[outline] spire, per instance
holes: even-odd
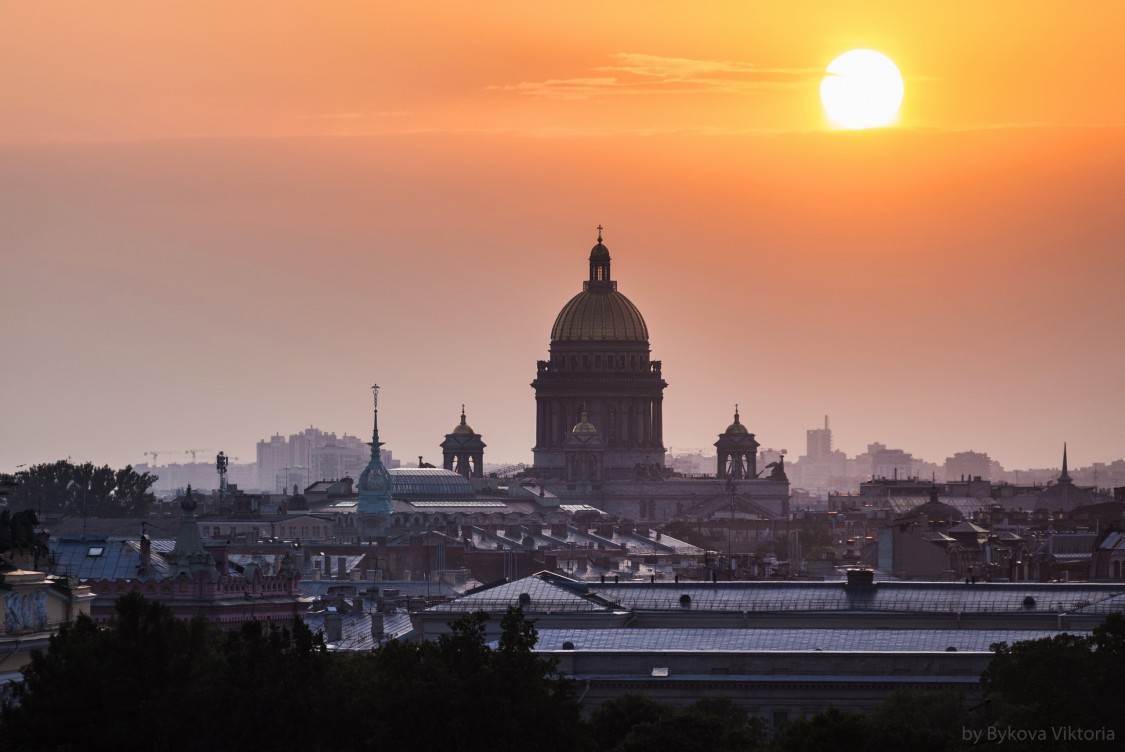
[[[1062,465],[1062,470],[1058,480],[1059,483],[1071,483],[1073,479],[1069,476],[1068,471],[1067,448],[1066,442],[1064,442],[1064,447]]]
[[[740,422],[739,407],[737,402],[735,405],[734,419],[734,423],[737,424]]]
[[[379,388],[377,384],[371,387],[374,401],[374,419],[372,440],[369,444],[371,448],[371,456],[367,466],[361,474],[359,480],[359,500],[358,511],[360,515],[385,515],[393,512],[393,502],[391,497],[392,483],[391,478],[381,459],[380,450],[382,443],[379,439],[378,424],[378,396]]]
[[[597,241],[600,244],[603,240],[602,236],[603,226],[599,224],[597,227],[598,232]]]
[[[462,402],[461,409],[461,417],[460,415],[461,420],[460,425],[466,425],[466,421],[465,406]]]
[[[373,396],[374,407],[373,436],[372,441],[368,443],[372,447],[371,454],[372,459],[379,457],[379,448],[383,443],[379,440],[378,423],[378,398],[379,386],[375,383],[371,388]]]

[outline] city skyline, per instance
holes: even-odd
[[[806,432],[831,414],[836,448],[855,456],[876,440],[936,463],[966,449],[986,452],[1006,468],[1058,467],[1064,440],[1074,466],[1125,456],[1125,349],[1121,345],[1125,172],[1125,103],[1108,94],[1125,66],[1116,39],[1125,9],[1105,3],[1076,14],[1068,4],[798,5],[575,4],[562,10],[505,4],[317,7],[295,2],[172,9],[111,3],[11,4],[0,32],[0,78],[10,106],[0,125],[0,245],[5,269],[0,311],[3,384],[0,472],[63,458],[120,466],[198,447],[248,459],[261,438],[314,425],[368,439],[371,383],[381,384],[380,434],[396,458],[440,460],[439,444],[461,416],[484,438],[487,462],[529,462],[535,437],[534,379],[557,312],[580,288],[600,224],[617,282],[648,322],[653,358],[664,363],[664,442],[673,452],[710,448],[739,403],[744,425],[767,447],[803,454]],[[856,133],[830,129],[816,95],[826,65],[842,51],[880,49],[901,68],[907,91],[897,126]]]

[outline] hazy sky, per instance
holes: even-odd
[[[986,451],[1009,468],[1058,465],[1064,439],[1074,466],[1125,456],[1125,207],[1124,4],[1118,2],[614,3],[70,2],[0,0],[0,470],[67,457],[123,466],[161,449],[163,463],[196,448],[253,461],[256,440],[309,427],[368,436],[371,382],[380,383],[382,440],[402,460],[440,460],[439,443],[458,421],[461,402],[487,444],[486,461],[529,461],[534,435],[533,378],[558,310],[580,288],[600,223],[620,288],[643,312],[665,377],[665,443],[674,450],[709,447],[730,420],[735,402],[763,446],[804,453],[805,431],[831,416],[837,447],[853,455],[878,440],[938,463],[958,450]],[[860,133],[829,129],[817,98],[823,70],[837,54],[853,48],[875,48],[897,61],[907,86],[899,125]]]

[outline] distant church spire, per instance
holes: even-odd
[[[358,514],[363,515],[387,515],[393,512],[393,502],[391,497],[392,483],[389,473],[382,463],[380,449],[382,443],[379,438],[378,425],[378,399],[379,385],[372,385],[374,406],[373,431],[371,445],[371,456],[367,466],[361,474],[359,480],[359,495]]]
[[[1066,442],[1064,442],[1064,448],[1062,464],[1062,470],[1058,480],[1059,483],[1071,483],[1073,479],[1069,476],[1068,471],[1067,448]]]
[[[373,396],[374,408],[373,431],[373,436],[372,441],[368,443],[372,448],[371,458],[379,458],[379,448],[383,443],[379,440],[378,423],[378,394],[380,387],[375,383],[371,388]]]

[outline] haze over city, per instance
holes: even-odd
[[[100,3],[4,3],[0,40],[0,204],[2,404],[0,471],[66,457],[116,465],[143,463],[145,452],[203,448],[251,461],[257,440],[306,428],[370,435],[370,384],[381,384],[380,433],[397,458],[434,458],[465,403],[468,421],[488,445],[488,461],[529,462],[535,437],[533,379],[559,308],[580,289],[600,223],[621,290],[643,312],[664,377],[664,439],[673,451],[711,446],[739,403],[743,421],[765,446],[801,453],[806,432],[830,413],[837,447],[853,455],[877,440],[935,462],[964,449],[984,451],[1007,467],[1058,466],[1063,440],[1074,464],[1111,461],[1125,454],[1125,350],[1121,346],[1125,170],[1125,101],[1114,94],[1125,68],[1119,42],[1125,7],[1063,4],[740,3],[484,4],[200,3],[175,8],[112,0]],[[906,91],[897,124],[864,131],[836,130],[824,115],[817,91],[830,60],[855,47],[881,50],[901,69]]]

